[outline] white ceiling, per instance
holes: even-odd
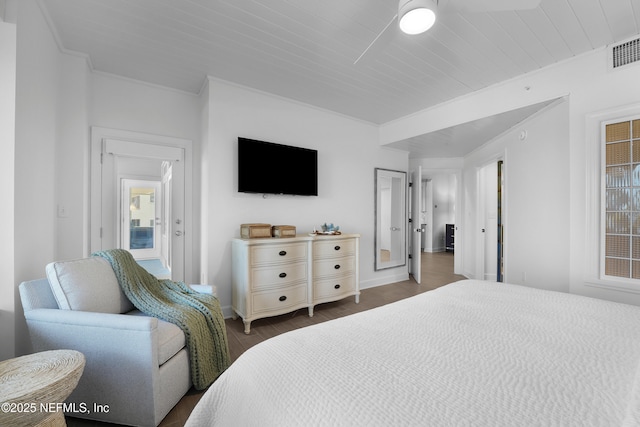
[[[409,152],[411,158],[422,158],[426,157],[435,158],[463,157],[483,144],[492,140],[533,115],[559,100],[551,100],[480,119],[455,126],[388,144],[387,146]]]
[[[398,0],[38,0],[62,49],[87,54],[93,69],[199,94],[207,75],[289,98],[377,124],[381,124],[591,50],[628,39],[640,33],[640,0],[543,0],[534,10],[470,13],[457,12],[444,0],[440,0],[438,21],[430,31],[420,36],[399,35],[385,43],[376,44],[361,62],[353,64],[397,12]],[[465,129],[453,129],[430,136],[432,147],[459,147],[459,134],[466,135]],[[497,129],[521,121],[523,110],[513,115],[488,119]],[[418,138],[396,144],[401,148],[419,151],[424,145]],[[453,152],[444,150],[444,157],[454,156]]]

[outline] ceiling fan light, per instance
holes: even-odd
[[[399,18],[399,26],[402,31],[407,34],[413,35],[422,33],[428,30],[434,25],[436,18],[435,5],[432,0],[400,0],[398,16]]]

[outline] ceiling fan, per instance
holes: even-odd
[[[353,64],[358,64],[364,57],[370,55],[374,47],[380,48],[387,44],[391,39],[400,32],[411,35],[420,34],[430,29],[435,23],[439,14],[451,11],[465,13],[521,10],[534,9],[539,5],[541,0],[399,0],[398,12],[357,59]]]

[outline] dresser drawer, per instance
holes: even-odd
[[[348,275],[348,276],[322,280],[314,282],[313,286],[314,300],[328,298],[333,299],[338,297],[343,294],[352,293],[355,291],[355,275]]]
[[[314,247],[313,252],[314,259],[319,259],[329,257],[339,257],[349,255],[353,255],[355,252],[356,244],[355,239],[349,239],[337,240],[331,239],[333,240],[317,241],[313,243]]]
[[[307,284],[300,284],[302,285],[293,286],[275,290],[263,292],[257,292],[252,294],[253,313],[278,312],[286,312],[296,306],[307,305],[308,301],[307,294]]]
[[[349,274],[353,274],[356,268],[354,256],[348,256],[346,257],[329,259],[315,260],[313,264],[313,272],[314,278],[329,276],[344,276]]]
[[[285,262],[292,262],[306,260],[308,255],[308,244],[304,242],[299,243],[279,244],[269,244],[253,246],[250,249],[250,264],[254,266],[263,264]]]
[[[303,235],[294,237],[262,239],[232,239],[232,308],[235,315],[242,317],[245,333],[249,335],[251,322],[262,318],[280,315],[306,308],[312,318],[315,305],[348,297],[354,294],[357,304],[359,300],[359,234],[344,234],[333,236],[309,236]]]
[[[297,263],[287,264],[264,267],[254,268],[250,270],[250,282],[252,290],[259,290],[276,286],[289,285],[301,282],[306,282],[308,279],[308,264],[305,262],[299,262]]]

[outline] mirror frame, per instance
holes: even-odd
[[[374,227],[374,270],[377,271],[391,268],[395,268],[407,265],[407,243],[408,215],[407,217],[408,200],[407,172],[380,168],[374,168],[374,193],[375,205],[374,216],[375,220]],[[379,255],[380,250],[379,245],[382,241],[381,216],[382,206],[379,206],[380,202],[380,188],[381,190],[380,180],[385,177],[402,179],[400,187],[403,189],[401,196],[401,202],[398,208],[401,209],[400,216],[402,218],[401,243],[402,253],[401,258],[395,259],[388,261],[382,261]]]

